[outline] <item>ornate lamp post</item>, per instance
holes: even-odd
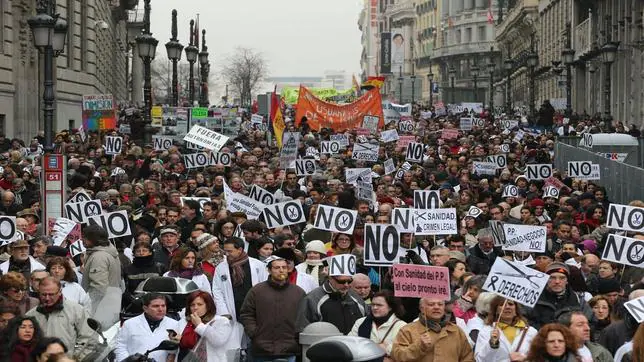
[[[570,117],[572,114],[572,65],[574,62],[575,50],[571,48],[571,32],[570,30],[571,24],[567,22],[566,27],[566,49],[562,50],[561,54],[563,62],[566,67],[566,108],[565,112],[567,117]]]
[[[201,107],[208,107],[208,84],[209,62],[208,58],[209,54],[205,39],[206,34],[206,30],[204,28],[202,31],[202,44],[201,51],[198,56],[200,65],[201,77],[201,85],[200,100],[199,102]]]
[[[494,72],[496,68],[496,65],[493,60],[492,55],[492,51],[491,54],[489,61],[487,65],[487,69],[489,73],[490,80],[488,81],[490,82],[489,87],[489,107],[491,112],[493,112],[494,104]]]
[[[194,65],[197,60],[198,55],[199,51],[198,47],[194,43],[195,39],[194,28],[195,21],[191,19],[190,24],[190,41],[189,46],[185,48],[186,57],[189,63],[189,84],[189,95],[190,107],[194,106],[195,97],[194,74]]]
[[[510,59],[506,59],[504,63],[504,67],[506,71],[507,75],[506,92],[506,113],[509,113],[508,114],[512,112],[511,83],[511,73],[514,66],[514,61]]]
[[[35,46],[40,53],[44,54],[44,80],[43,103],[45,142],[44,146],[47,151],[51,150],[53,146],[54,120],[54,111],[55,97],[53,77],[54,77],[54,58],[61,54],[64,50],[67,31],[67,22],[54,12],[56,3],[49,0],[38,0],[36,3],[36,14],[28,19],[28,23],[31,29]]]
[[[151,143],[152,136],[151,115],[152,102],[151,77],[151,62],[155,57],[158,40],[153,37],[150,31],[150,13],[151,11],[150,0],[144,0],[144,26],[143,33],[135,38],[137,45],[138,53],[144,64],[144,104],[145,102],[144,119],[145,123],[144,128],[144,143]]]
[[[168,57],[172,62],[172,102],[174,107],[178,107],[178,62],[180,61],[182,52],[184,47],[177,39],[178,32],[177,27],[177,11],[175,8],[172,12],[172,26],[171,30],[172,34],[172,38],[165,45]]]
[[[433,105],[433,83],[434,75],[431,70],[431,63],[430,65],[430,73],[427,74],[427,76],[429,87],[429,106],[432,107]]]
[[[529,100],[530,116],[534,117],[536,110],[536,106],[535,101],[536,97],[535,80],[535,69],[538,63],[539,58],[537,54],[533,49],[527,57],[527,62],[529,69],[530,74],[529,75],[529,84],[530,91],[529,96]]]
[[[477,102],[478,98],[478,78],[480,70],[481,69],[477,66],[475,65],[470,68],[470,72],[473,78],[474,94],[474,102]]]
[[[453,68],[449,68],[449,72],[448,70],[450,80],[451,98],[450,102],[451,104],[455,104],[455,83],[456,73],[456,69],[452,67]]]
[[[605,65],[604,90],[604,114],[606,120],[611,120],[611,69],[612,63],[614,63],[616,59],[616,55],[619,47],[620,42],[612,42],[609,38],[607,43],[603,45],[602,50],[602,60]]]
[[[398,77],[399,85],[399,92],[398,101],[401,103],[403,103],[402,99],[403,83],[404,80],[402,72],[402,66],[400,66],[399,69],[399,79]]]

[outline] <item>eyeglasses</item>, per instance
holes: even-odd
[[[339,284],[344,285],[350,285],[353,281],[353,279],[343,280],[339,280],[335,278],[334,277],[334,281]]]
[[[8,291],[10,291],[14,293],[19,293],[26,292],[26,288],[9,288]]]

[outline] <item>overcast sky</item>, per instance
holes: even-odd
[[[158,58],[167,58],[164,45],[171,36],[171,12],[175,7],[178,11],[179,40],[184,46],[188,44],[189,21],[200,13],[200,28],[207,30],[206,39],[214,71],[220,68],[226,54],[231,54],[237,46],[252,48],[264,54],[269,70],[269,76],[322,76],[325,70],[342,70],[358,75],[360,68],[359,62],[361,53],[360,34],[357,23],[362,1],[358,0],[234,0],[230,1],[218,0],[152,0],[151,29],[155,37],[159,39]]]

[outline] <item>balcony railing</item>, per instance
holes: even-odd
[[[574,34],[574,42],[573,47],[576,51],[577,57],[584,55],[592,50],[592,26],[591,19],[590,17],[579,24],[575,27]]]

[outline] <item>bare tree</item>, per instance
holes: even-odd
[[[240,47],[238,47],[232,55],[227,57],[222,70],[222,76],[224,80],[232,89],[233,93],[239,96],[242,106],[250,106],[252,102],[252,95],[257,89],[261,80],[265,78],[267,74],[267,67],[266,62],[262,54],[252,49]]]

